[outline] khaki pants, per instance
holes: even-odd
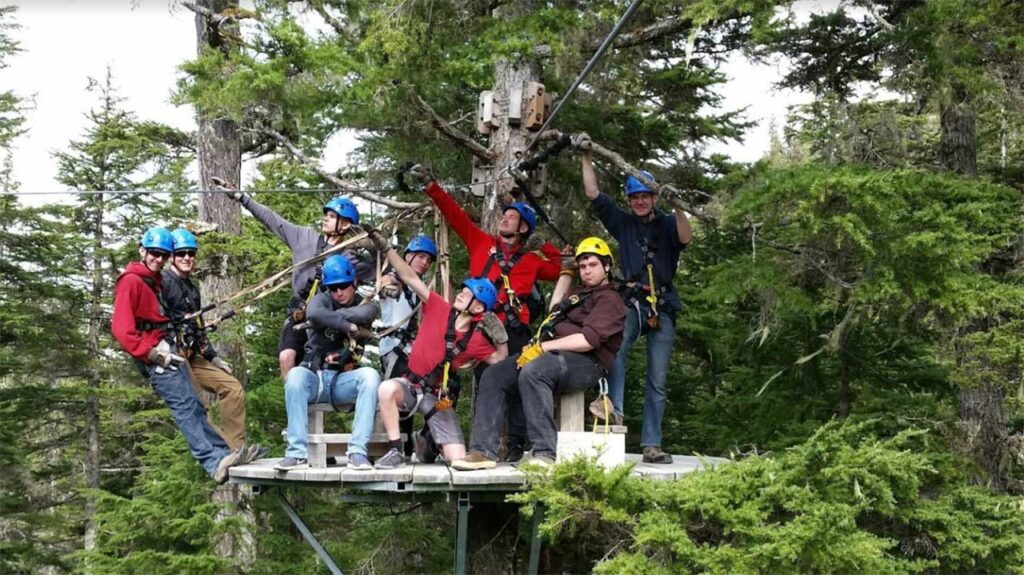
[[[245,419],[245,404],[244,391],[241,384],[237,379],[218,368],[201,356],[191,358],[189,364],[193,385],[202,400],[203,396],[199,391],[204,391],[215,394],[218,398],[221,426],[218,427],[209,421],[228,444],[232,450],[236,450],[244,444],[246,436]]]

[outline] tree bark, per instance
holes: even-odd
[[[90,365],[87,371],[87,389],[85,419],[86,448],[84,466],[85,486],[90,489],[98,489],[100,485],[100,411],[98,393],[101,382],[98,360],[103,356],[100,347],[100,332],[102,328],[102,300],[105,287],[102,252],[105,243],[103,231],[105,204],[104,194],[98,194],[95,198],[95,204],[91,222],[92,242],[89,265],[92,272],[89,307],[87,340]],[[85,518],[84,550],[89,551],[95,550],[97,545],[97,527],[95,522],[96,504],[94,497],[88,495],[85,500]]]
[[[1004,469],[1008,454],[1007,447],[1008,434],[1005,410],[1003,402],[1005,391],[996,384],[987,383],[975,387],[961,389],[959,396],[959,413],[963,431],[969,439],[968,445],[974,460],[981,472],[972,478],[974,483],[986,485],[997,491],[1006,491],[1006,482],[1004,476]]]
[[[211,177],[219,177],[237,189],[241,189],[241,139],[238,125],[229,118],[212,117],[199,111],[197,115],[197,154],[201,190],[212,189]],[[248,526],[237,535],[225,534],[220,536],[215,546],[217,555],[234,559],[243,566],[251,566],[255,559],[255,523],[248,501],[237,485],[224,485],[217,488],[211,496],[212,502],[224,505],[215,518],[219,521],[232,517],[242,516]],[[220,301],[236,291],[241,283],[237,272],[238,266],[231,266],[228,255],[207,252],[203,254],[201,285],[202,295],[204,302]],[[220,233],[237,235],[241,233],[241,206],[223,194],[200,194],[198,203],[199,221],[214,224]],[[233,42],[219,33],[224,27],[229,36],[238,37],[237,26],[227,25],[224,21],[196,12],[197,52],[201,54],[208,50],[220,50],[228,53]],[[221,339],[217,346],[219,353],[227,357],[236,367],[233,374],[245,385],[247,371],[243,347],[238,339]],[[200,0],[197,5],[208,10],[215,16],[227,9],[238,9],[238,0]]]
[[[963,86],[956,83],[952,89],[951,99],[943,104],[940,114],[940,129],[941,135],[939,159],[942,166],[952,172],[968,176],[977,176],[976,112]]]

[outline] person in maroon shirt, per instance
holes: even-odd
[[[498,293],[498,303],[494,312],[507,328],[509,353],[518,353],[531,337],[529,326],[531,320],[529,308],[526,304],[538,281],[554,281],[558,279],[560,268],[560,251],[549,242],[543,242],[537,250],[526,246],[536,227],[536,214],[528,204],[517,202],[505,206],[495,234],[488,233],[475,224],[458,204],[435,180],[427,168],[417,165],[410,170],[410,175],[424,185],[424,193],[430,198],[465,245],[469,255],[469,275],[476,277],[484,277],[495,283]],[[526,425],[521,402],[514,389],[510,391],[508,416],[508,448],[505,460],[517,461],[522,457],[526,438]],[[476,373],[478,383],[485,366],[478,366]]]
[[[171,320],[165,315],[160,298],[161,286],[161,271],[173,251],[173,240],[170,232],[163,228],[155,227],[145,231],[139,246],[140,261],[128,264],[115,283],[113,312],[111,320],[111,332],[122,348],[133,357],[140,372],[148,378],[154,390],[170,410],[174,420],[185,439],[193,456],[218,484],[227,481],[229,467],[247,463],[258,455],[261,447],[244,445],[232,452],[222,437],[210,426],[205,409],[195,394],[188,371],[183,365],[186,360],[179,355],[169,331]]]
[[[555,461],[557,434],[554,418],[554,397],[564,392],[595,387],[613,365],[616,352],[621,344],[625,320],[625,304],[609,281],[612,264],[611,250],[603,240],[592,237],[584,240],[577,247],[574,258],[568,253],[552,298],[551,313],[542,324],[535,339],[519,354],[489,367],[485,372],[479,386],[477,403],[472,423],[471,449],[466,458],[452,462],[452,469],[463,470],[495,468],[508,388],[518,387],[526,414],[529,438],[534,446],[530,463],[549,465]],[[577,267],[581,285],[571,287],[576,271]]]
[[[410,417],[418,411],[423,413],[433,441],[440,446],[447,462],[465,457],[465,444],[454,409],[441,403],[440,398],[444,396],[446,377],[453,376],[460,366],[474,360],[489,364],[503,360],[508,354],[506,333],[502,324],[491,311],[498,297],[493,284],[482,278],[468,278],[451,305],[437,293],[431,291],[419,276],[377,231],[369,231],[370,236],[404,283],[425,303],[419,329],[409,354],[407,374],[382,382],[378,391],[378,408],[391,445],[390,450],[375,463],[375,467],[384,469],[404,466],[405,458],[401,444],[399,427],[400,411]],[[422,462],[432,462],[435,455],[427,446],[428,440],[417,437],[417,457]]]

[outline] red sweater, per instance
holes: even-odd
[[[476,278],[482,274],[493,249],[502,250],[506,263],[520,246],[506,247],[505,243],[495,236],[487,233],[477,226],[447,192],[436,182],[430,182],[425,191],[466,246],[469,253],[469,273]],[[510,286],[522,301],[528,296],[537,281],[554,281],[558,279],[561,265],[559,250],[548,241],[539,250],[525,253],[512,269],[509,275]],[[500,277],[501,268],[494,262],[488,273],[488,279],[495,281]],[[525,326],[530,323],[529,311],[524,303],[519,318]],[[498,301],[503,303],[507,302],[508,297],[504,289],[498,289]],[[499,317],[504,321],[504,314],[498,313]]]
[[[114,291],[114,303],[111,324],[111,332],[122,348],[134,358],[148,363],[147,357],[150,350],[158,344],[165,336],[165,330],[155,329],[142,332],[137,330],[136,321],[159,323],[170,321],[161,314],[161,308],[156,295],[161,285],[161,276],[159,272],[151,272],[142,262],[131,262],[117,279]],[[155,291],[143,278],[149,278],[155,287]]]

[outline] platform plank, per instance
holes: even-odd
[[[452,473],[444,463],[436,463],[432,464],[420,463],[410,464],[413,470],[413,483],[417,484],[432,485],[448,485],[452,482],[451,475]]]
[[[498,463],[497,468],[486,470],[464,471],[451,470],[451,485],[457,486],[515,485],[522,485],[525,481],[525,475],[516,468],[506,463]]]
[[[346,468],[341,472],[341,479],[343,483],[348,484],[353,483],[386,482],[405,483],[412,482],[413,478],[413,466],[408,464],[406,466],[398,469],[380,470],[376,469],[366,470],[354,470]]]

